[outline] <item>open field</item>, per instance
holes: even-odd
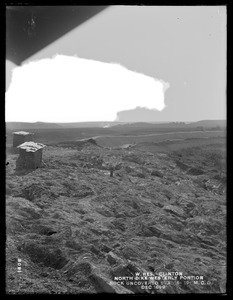
[[[92,137],[97,141],[99,145],[106,147],[117,147],[122,146],[126,144],[130,144],[135,145],[133,144],[144,143],[142,144],[149,143],[174,142],[184,141],[187,139],[196,139],[219,138],[225,138],[227,134],[223,131],[193,131],[187,132],[173,132],[155,133],[142,135],[114,136],[100,136]]]
[[[129,137],[114,137],[111,130],[105,133],[111,137],[102,137],[104,128],[84,130],[86,136],[81,136],[76,129],[64,132],[39,130],[36,136],[40,142],[49,141],[43,153],[43,166],[35,170],[16,171],[15,167],[18,155],[12,153],[7,147],[6,186],[6,285],[7,293],[17,294],[30,293],[65,294],[108,293],[161,294],[188,294],[193,293],[218,294],[226,292],[226,132],[196,132],[168,133],[161,135]],[[157,279],[157,285],[145,279],[141,281],[152,289],[146,289],[137,284],[129,284],[135,281],[136,273],[149,273],[155,276],[160,272],[166,274],[180,272],[175,280]],[[17,262],[21,260],[21,273],[17,273]],[[101,137],[82,141],[76,140],[101,135]],[[189,280],[184,276],[200,276]],[[111,168],[114,170],[113,177],[109,177]],[[133,146],[121,147],[126,144],[133,144]]]
[[[139,150],[144,151],[155,153],[159,152],[166,153],[170,153],[174,151],[183,150],[187,148],[193,148],[198,147],[209,148],[207,147],[213,148],[217,150],[222,153],[226,153],[226,138],[224,137],[216,137],[212,136],[214,137],[202,138],[191,138],[176,140],[167,140],[159,142],[142,142],[135,145],[135,148]]]
[[[116,131],[109,128],[65,128],[59,129],[34,129],[30,131],[34,133],[34,139],[39,142],[49,145],[61,142],[72,141],[76,141],[91,138],[98,139],[98,143],[103,146],[110,147],[114,147],[121,146],[125,144],[134,144],[142,142],[160,142],[168,140],[175,140],[191,138],[225,137],[226,137],[226,132],[223,130],[208,130],[204,131],[193,128],[185,130],[178,128],[173,130],[170,128],[161,130],[157,130],[145,132],[145,130],[142,132],[139,130],[133,134],[130,132],[122,134],[122,130],[120,131]],[[13,134],[14,130],[9,130],[9,128],[6,132],[7,137],[6,144],[9,148],[12,144],[13,140]]]
[[[119,136],[119,138],[113,140],[121,143],[121,138],[126,137],[132,139],[130,136],[144,136],[141,142],[150,141],[154,141],[148,137],[159,134],[161,135],[155,139],[159,141],[163,140],[162,134],[168,134],[180,132],[184,134],[184,138],[186,138],[190,132],[196,132],[196,137],[206,136],[208,131],[210,132],[208,136],[216,136],[216,133],[220,132],[220,136],[224,135],[226,131],[226,125],[224,122],[216,121],[202,121],[189,124],[170,123],[164,124],[138,123],[117,125],[117,123],[112,122],[111,127],[103,128],[103,124],[99,121],[98,127],[89,127],[93,124],[88,122],[85,128],[85,123],[71,123],[71,128],[66,127],[69,125],[62,123],[55,124],[45,123],[28,123],[30,124],[22,123],[6,123],[7,146],[12,144],[12,133],[15,131],[30,131],[34,133],[35,140],[47,144],[52,144],[57,142],[72,141],[88,138],[99,136]],[[171,135],[166,138],[180,138]],[[140,137],[135,141],[140,143]],[[205,134],[201,133],[205,132]]]
[[[110,135],[118,134],[113,132],[110,129],[106,128],[46,128],[48,129],[40,128],[35,128],[30,130],[30,128],[27,128],[26,131],[29,131],[34,133],[34,139],[39,142],[47,144],[50,144],[58,142],[67,141],[91,137],[95,135]],[[12,133],[17,130],[13,129],[15,130],[6,129],[7,139],[7,145],[12,145],[13,138]],[[26,130],[24,129],[19,129],[22,130]]]

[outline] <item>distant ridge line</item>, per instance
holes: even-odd
[[[183,126],[187,127],[191,126],[193,127],[198,126],[209,127],[213,127],[217,126],[224,127],[226,126],[226,120],[202,120],[194,122],[183,122],[179,121],[163,122],[124,122],[112,121],[108,122],[106,121],[98,122],[92,121],[94,122],[73,122],[61,123],[39,122],[6,122],[6,130],[35,129],[53,129],[58,128],[56,129],[63,128],[78,128],[97,127],[102,128],[117,127],[122,126],[122,128],[127,127],[146,127],[163,126],[167,127],[178,126]]]

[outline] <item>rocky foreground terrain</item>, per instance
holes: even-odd
[[[43,154],[43,167],[33,171],[15,171],[17,154],[7,153],[7,159],[9,163],[6,167],[6,293],[24,293],[108,293],[131,294],[147,293],[169,294],[202,293],[226,293],[226,179],[224,159],[219,159],[223,152],[214,143],[205,147],[194,147],[168,153],[142,151],[138,146],[114,149],[100,148],[94,140],[84,142],[70,142],[47,147]],[[170,280],[163,277],[159,278],[159,274],[174,277]],[[114,177],[109,177],[112,168]]]

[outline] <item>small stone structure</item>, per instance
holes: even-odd
[[[17,132],[13,132],[13,147],[15,148],[21,144],[28,141],[33,141],[33,135],[35,134],[28,132],[23,131],[19,131]]]
[[[42,158],[42,152],[44,147],[46,147],[46,146],[40,143],[36,143],[32,141],[28,142],[26,142],[22,144],[17,147],[19,150],[19,156],[16,162],[16,168],[19,169],[35,169],[40,167],[41,166]]]

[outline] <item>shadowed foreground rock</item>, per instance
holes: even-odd
[[[90,276],[91,280],[95,283],[97,291],[98,294],[98,289],[100,293],[108,293],[127,294],[133,294],[133,292],[116,283],[116,282],[108,278],[102,274],[95,270],[93,274]]]

